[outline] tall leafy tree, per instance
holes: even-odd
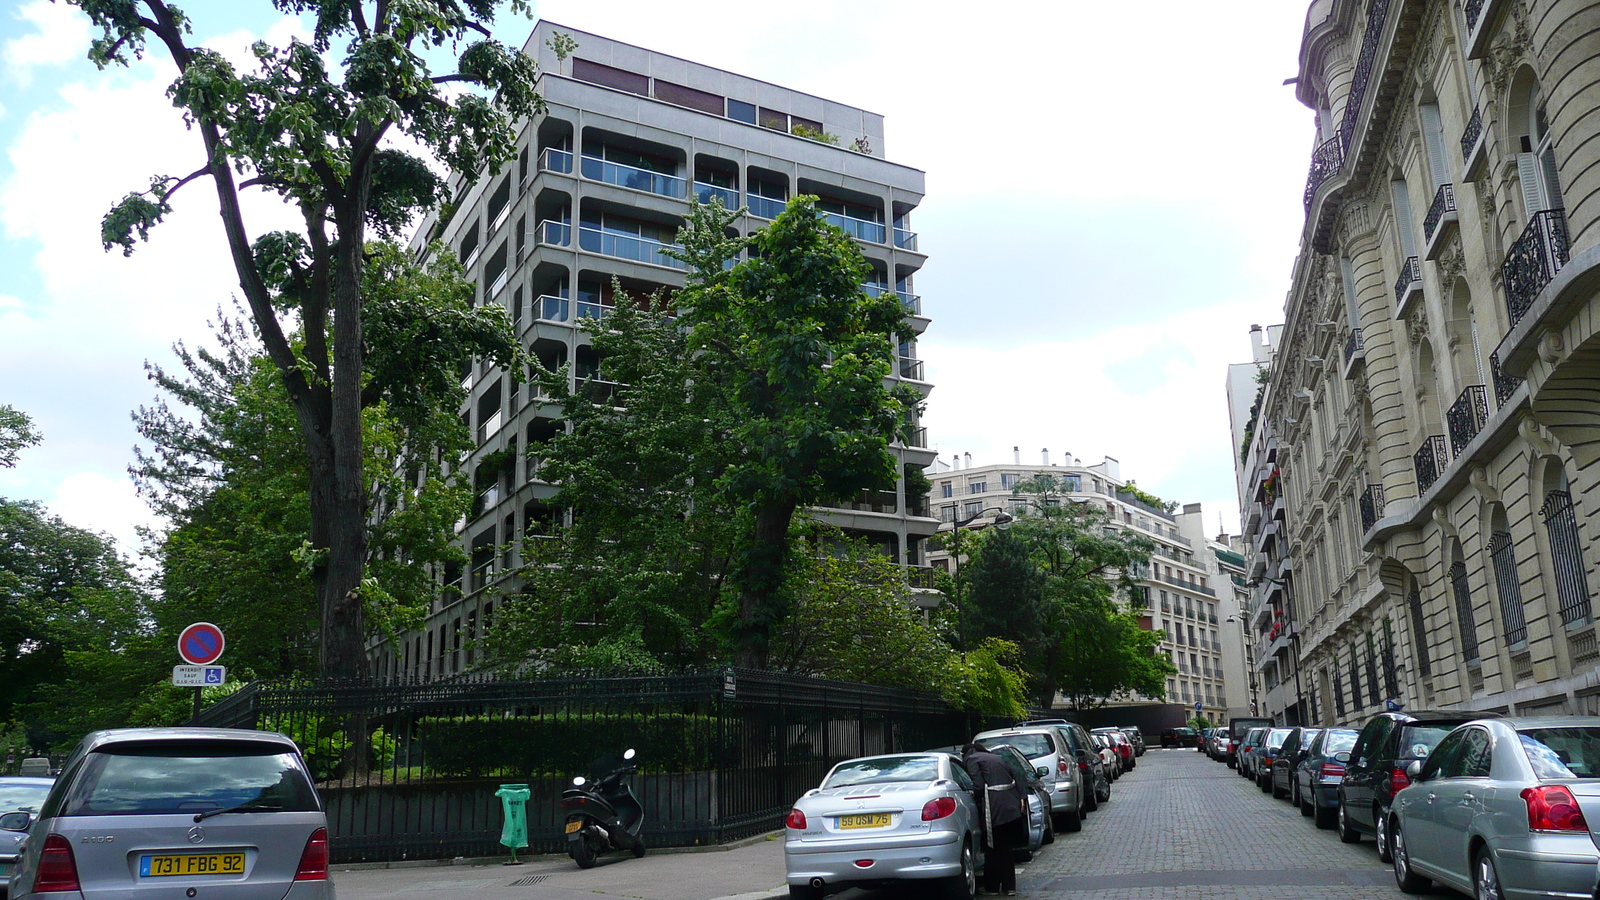
[[[279,47],[257,42],[253,70],[241,71],[215,50],[190,43],[190,19],[179,7],[159,0],[71,0],[101,29],[88,54],[101,67],[142,55],[152,40],[162,46],[179,73],[168,92],[202,142],[205,164],[185,176],[155,175],[148,189],[127,196],[103,218],[102,240],[127,252],[169,213],[172,194],[195,179],[208,178],[216,190],[228,251],[267,357],[287,391],[304,454],[309,502],[310,576],[318,601],[320,666],[325,675],[360,676],[366,671],[363,583],[368,545],[363,410],[381,402],[401,405],[407,397],[369,376],[364,326],[368,231],[383,237],[399,234],[422,211],[444,201],[445,183],[421,157],[397,148],[389,139],[400,135],[427,150],[454,172],[473,178],[510,157],[518,121],[542,109],[532,59],[488,37],[496,0],[434,0],[424,3],[348,0],[273,0],[280,11],[312,17],[314,39]],[[241,208],[240,193],[253,187],[275,194],[302,213],[303,229],[251,237]],[[460,48],[454,73],[433,74],[424,59],[426,52]],[[296,344],[286,321],[303,326],[303,340]],[[329,53],[341,54],[338,71],[327,66]],[[448,83],[470,88],[451,96]],[[511,0],[513,10],[526,11],[523,0]]]
[[[9,468],[16,466],[18,455],[21,450],[39,443],[41,437],[31,418],[24,413],[8,405],[0,404],[0,467]]]

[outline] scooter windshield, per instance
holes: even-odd
[[[603,777],[624,767],[628,763],[621,754],[608,754],[597,758],[590,763],[590,771],[597,778]]]

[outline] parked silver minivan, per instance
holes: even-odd
[[[152,888],[169,887],[173,894],[217,900],[334,900],[334,889],[328,878],[328,837],[325,817],[306,766],[292,740],[280,734],[216,729],[124,729],[91,733],[74,749],[36,819],[25,812],[0,816],[0,829],[28,832],[11,890],[13,899],[65,893],[91,900],[122,898]]]

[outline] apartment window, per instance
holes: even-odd
[[[1519,146],[1516,161],[1524,208],[1528,221],[1540,211],[1563,208],[1564,204],[1558,178],[1554,153],[1542,91],[1536,80],[1524,73],[1513,88],[1510,107],[1511,125]]]
[[[1460,549],[1459,542],[1455,542],[1455,552],[1458,557],[1449,569],[1449,576],[1456,603],[1456,609],[1464,659],[1470,662],[1478,661],[1480,656],[1466,564],[1459,556]]]
[[[757,107],[753,104],[731,98],[727,98],[727,118],[753,125],[757,124]]]
[[[1591,604],[1582,555],[1578,523],[1564,472],[1558,487],[1547,492],[1539,513],[1544,517],[1563,623],[1568,625],[1588,621],[1591,615]]]
[[[982,510],[982,502],[970,501],[964,504],[963,518],[972,518],[978,516]]]
[[[650,80],[648,76],[574,57],[573,61],[572,74],[575,79],[592,83],[648,97]]]
[[[1501,524],[1491,535],[1489,549],[1495,575],[1495,583],[1498,590],[1506,642],[1509,647],[1517,648],[1527,643],[1527,632],[1523,604],[1512,536]],[[1498,509],[1495,517],[1503,522],[1504,512]]]
[[[657,78],[654,85],[655,97],[666,102],[719,116],[724,114],[724,100],[722,96],[665,81]]]
[[[1101,480],[1098,478],[1092,478],[1093,491],[1096,493],[1104,493],[1104,491]]]
[[[1028,501],[1020,498],[1012,498],[1009,502],[1010,513],[1015,516],[1026,513],[1028,508]]]
[[[955,520],[955,511],[956,507],[953,505],[944,505],[940,507],[939,514],[941,522],[953,523]]]
[[[981,494],[987,492],[987,486],[986,481],[976,481],[968,483],[968,494]]]
[[[1003,473],[1000,477],[1000,483],[1003,490],[1014,488],[1022,480],[1022,476],[1018,474],[1013,474]]]
[[[949,498],[953,496],[953,486],[952,482],[946,481],[947,482],[942,482],[940,486],[942,498]]]
[[[1413,230],[1412,213],[1407,183],[1402,179],[1391,182],[1391,192],[1396,226],[1399,236],[1403,259],[1417,256]]]

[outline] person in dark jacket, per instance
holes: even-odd
[[[966,745],[963,763],[974,784],[974,794],[982,821],[985,848],[984,889],[991,893],[1016,894],[1015,849],[1027,841],[1027,787],[1019,783],[1001,758],[987,750],[983,745],[974,742]]]

